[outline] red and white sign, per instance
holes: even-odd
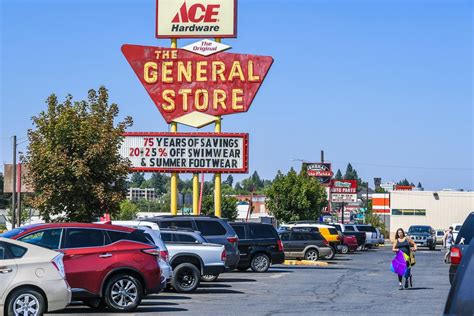
[[[357,192],[357,180],[337,180],[333,179],[331,182],[331,193],[349,193],[356,194]]]
[[[119,151],[121,156],[131,161],[131,171],[148,172],[174,172],[203,173],[248,173],[248,134],[240,133],[159,133],[130,132],[124,134],[124,141]]]
[[[213,54],[227,50],[231,48],[231,46],[220,43],[207,39],[203,39],[203,40],[187,45],[181,48],[184,50],[204,56],[208,56]]]
[[[331,169],[331,164],[329,163],[308,163],[307,166],[307,172],[309,176],[322,177],[332,177],[333,173]]]
[[[237,36],[237,0],[156,0],[156,38],[188,38],[205,37],[232,38]]]
[[[412,186],[396,185],[395,184],[394,190],[397,191],[412,191],[413,189],[413,187]]]
[[[132,68],[152,99],[167,123],[192,112],[199,112],[217,116],[246,112],[249,108],[273,62],[273,57],[228,53],[222,52],[205,57],[180,49],[147,46],[131,45],[122,45],[122,51]]]

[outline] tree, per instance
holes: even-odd
[[[266,190],[267,202],[268,208],[278,221],[285,222],[299,220],[316,220],[320,215],[323,207],[327,205],[327,201],[325,189],[319,183],[315,178],[307,176],[305,172],[298,173],[292,168],[286,175],[282,174],[279,170],[271,186]]]
[[[232,187],[233,183],[234,180],[232,175],[228,175],[228,176],[224,182],[226,184]]]
[[[145,181],[144,173],[140,173],[136,172],[137,173],[133,173],[131,178],[130,187],[139,188],[140,188]]]
[[[336,180],[343,180],[343,177],[340,169],[338,169],[334,178]]]
[[[132,126],[132,119],[127,117],[116,125],[114,121],[119,113],[118,104],[109,104],[108,90],[101,86],[98,91],[89,90],[87,100],[73,102],[73,97],[69,94],[61,104],[53,93],[47,100],[47,110],[32,118],[34,129],[28,130],[29,144],[26,162],[29,166],[30,174],[29,181],[36,193],[31,202],[33,206],[39,210],[41,217],[45,220],[90,222],[107,212],[113,217],[120,212],[120,203],[126,196],[126,182],[129,169],[129,162],[120,156],[119,151],[122,141],[122,135],[128,126]]]
[[[421,183],[422,182],[418,182],[417,188],[423,189],[423,187]]]
[[[234,197],[228,196],[223,196],[221,202],[221,211],[222,217],[227,219],[233,222],[237,217],[238,213],[237,208],[237,204],[238,200]],[[215,211],[214,206],[214,195],[207,195],[203,197],[201,209],[201,214],[206,215],[213,215]]]
[[[150,178],[149,180],[151,187],[155,189],[155,192],[159,195],[163,194],[167,192],[167,186],[169,185],[170,181],[170,177],[164,174],[158,173],[153,173]]]
[[[119,220],[132,220],[136,219],[139,209],[137,205],[133,203],[129,200],[125,200],[120,203],[120,211],[117,218]]]
[[[406,178],[402,180],[397,182],[396,184],[402,186],[410,186],[410,183]]]

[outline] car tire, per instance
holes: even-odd
[[[333,247],[329,247],[331,248],[331,253],[327,255],[324,257],[326,260],[330,260],[334,259],[336,251],[335,251]]]
[[[260,273],[267,272],[270,266],[270,261],[269,257],[265,254],[261,253],[256,253],[258,254],[254,255],[251,261],[251,266],[252,271]]]
[[[349,247],[346,245],[342,245],[341,248],[341,253],[343,254],[347,254],[349,251]]]
[[[318,261],[319,257],[319,252],[315,249],[310,249],[306,251],[304,257],[305,260],[314,261]]]
[[[137,308],[143,297],[143,286],[140,281],[131,275],[123,274],[115,275],[107,282],[104,293],[104,303],[111,311],[118,312],[130,312]],[[112,294],[115,292],[119,292],[124,290],[124,293]]]
[[[172,285],[175,290],[180,293],[189,293],[195,291],[199,285],[201,278],[200,272],[196,266],[190,263],[183,263],[176,266],[173,270],[173,278],[171,282]]]
[[[247,267],[238,267],[237,270],[241,272],[244,272],[248,270],[249,268],[249,266],[245,266]]]
[[[219,274],[208,274],[206,275],[202,275],[201,277],[201,281],[208,282],[212,282],[216,280],[219,276]]]
[[[39,315],[43,315],[44,312],[46,312],[46,305],[45,300],[42,294],[35,290],[30,288],[20,288],[22,289],[15,290],[9,297],[6,303],[7,309],[7,315],[15,315],[14,311],[19,308],[21,308],[23,304],[27,303],[32,306],[27,308],[34,310],[34,314]]]

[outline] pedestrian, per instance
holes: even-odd
[[[407,236],[402,228],[398,228],[396,232],[396,238],[393,244],[392,250],[395,252],[401,251],[409,257],[406,261],[407,271],[405,274],[405,288],[408,288],[408,283],[412,276],[411,273],[411,269],[412,263],[411,265],[412,252],[415,252],[417,249],[417,247],[413,240]],[[399,285],[399,289],[402,291],[403,287],[402,283],[403,275],[398,274]]]
[[[451,226],[446,233],[443,238],[443,245],[444,245],[446,249],[446,253],[444,257],[444,261],[445,263],[449,263],[450,261],[450,255],[451,247],[453,246],[454,240],[453,231],[453,227]]]

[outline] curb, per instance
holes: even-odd
[[[283,264],[286,265],[311,266],[327,266],[330,265],[326,262],[317,261],[303,260],[285,260]]]

